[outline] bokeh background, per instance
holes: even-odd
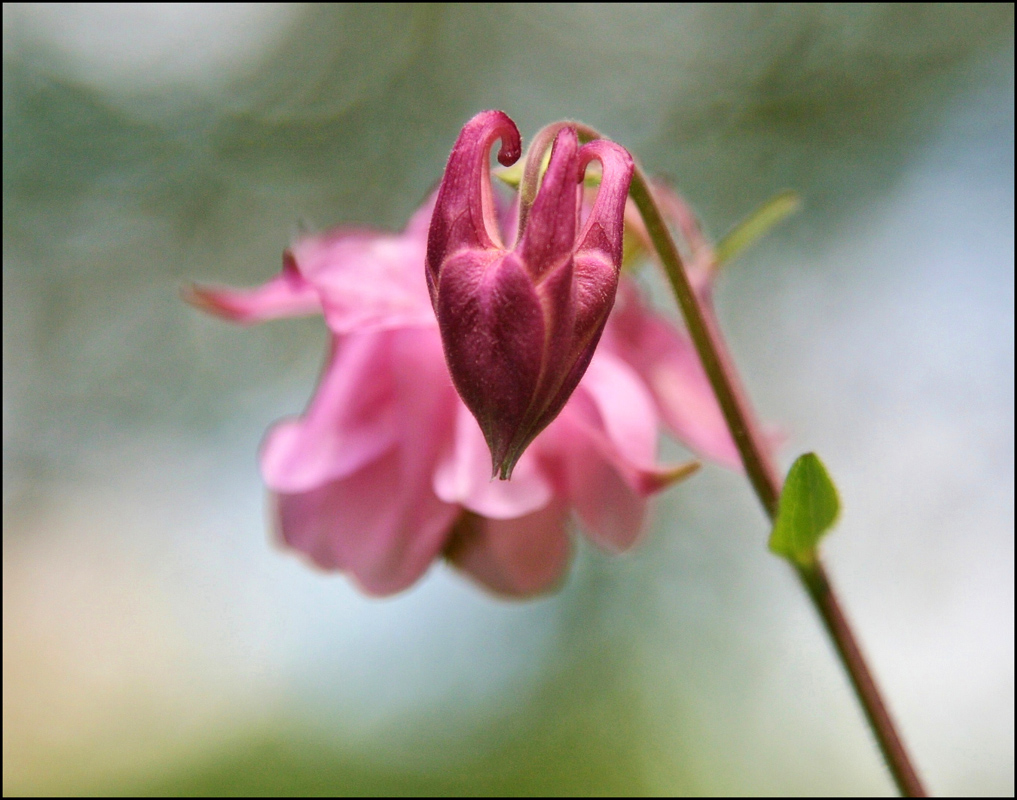
[[[880,794],[893,790],[840,668],[790,570],[765,551],[766,525],[744,479],[713,466],[659,499],[641,547],[613,558],[583,544],[563,592],[528,604],[494,601],[439,564],[412,590],[386,601],[362,598],[343,577],[318,574],[271,544],[255,457],[261,434],[274,419],[300,411],[312,391],[325,347],[320,320],[286,321],[243,330],[200,315],[178,299],[190,279],[253,285],[277,271],[280,253],[296,233],[351,221],[397,230],[438,179],[458,128],[479,109],[504,108],[527,136],[552,119],[579,117],[616,138],[688,196],[715,237],[780,189],[797,189],[805,210],[727,268],[718,291],[719,313],[760,414],[784,430],[783,466],[807,448],[819,451],[840,486],[846,512],[828,544],[829,566],[929,786],[939,794],[1014,794],[1013,402],[1014,58],[1013,5],[759,6],[4,5],[3,24],[3,793],[267,793]]]

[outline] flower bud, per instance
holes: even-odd
[[[621,264],[624,208],[634,163],[624,147],[602,139],[580,146],[575,129],[565,126],[556,135],[547,170],[512,249],[505,248],[497,223],[490,180],[489,155],[493,143],[500,138],[499,162],[508,167],[520,157],[521,143],[516,125],[501,111],[485,111],[473,118],[463,129],[453,149],[440,186],[428,236],[426,278],[452,380],[463,401],[477,419],[492,454],[493,472],[505,480],[528,445],[558,415],[587,369],[614,302]],[[588,163],[599,160],[603,172],[599,191],[585,221],[580,227],[580,185]]]

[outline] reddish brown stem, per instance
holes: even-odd
[[[652,194],[649,182],[637,166],[629,193],[640,212],[684,316],[692,339],[706,371],[753,488],[771,521],[776,517],[782,481],[755,418],[711,309],[703,304],[692,288],[678,251]],[[819,556],[808,566],[796,565],[797,572],[824,623],[850,679],[900,793],[910,797],[925,797],[926,793],[893,722],[853,632],[833,591]]]
[[[885,760],[902,795],[909,797],[925,797],[926,793],[906,750],[842,609],[821,561],[817,559],[812,565],[797,567],[798,573],[821,617],[847,671]]]

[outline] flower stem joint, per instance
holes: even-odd
[[[505,248],[496,217],[489,170],[490,149],[500,139],[499,162],[508,167],[521,156],[521,138],[515,124],[501,111],[484,111],[465,124],[453,148],[437,196],[427,242],[426,278],[451,378],[462,399],[477,420],[492,454],[493,474],[508,480],[517,460],[536,436],[558,415],[586,371],[615,300],[621,264],[624,207],[634,166],[628,151],[613,142],[597,139],[580,147],[576,130],[566,125],[556,133],[547,169],[531,208],[521,209],[518,237],[512,249]],[[580,224],[581,182],[590,161],[599,161],[603,172],[599,191],[587,218]],[[544,153],[533,147],[526,160],[543,158]]]

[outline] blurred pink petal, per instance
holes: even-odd
[[[657,421],[652,399],[634,371],[611,354],[606,347],[597,352],[583,381],[561,415],[536,442],[536,446],[549,464],[554,464],[561,491],[575,508],[592,539],[606,549],[617,552],[631,547],[642,529],[646,496],[691,473],[690,465],[670,469],[656,465]]]
[[[234,322],[249,324],[279,318],[310,315],[321,312],[321,303],[319,294],[313,286],[306,282],[297,269],[291,253],[287,250],[283,257],[283,270],[279,275],[256,289],[235,289],[198,285],[187,287],[183,294],[186,301],[201,309]]]
[[[660,417],[673,435],[700,455],[734,469],[741,469],[741,461],[707,377],[693,345],[687,336],[643,305],[633,287],[626,287],[619,295],[606,337],[610,339],[610,347],[638,373],[653,397]]]
[[[294,244],[292,250],[302,276],[319,291],[327,323],[334,333],[360,332],[375,329],[436,325],[423,275],[410,275],[408,266],[423,263],[426,240],[410,234],[393,235],[370,232],[337,230],[318,237],[307,237]]]
[[[333,349],[318,388],[308,409],[302,417],[277,423],[270,431],[262,448],[261,467],[265,481],[274,490],[288,493],[305,491],[325,482],[344,477],[380,455],[399,441],[399,432],[393,400],[395,390],[391,373],[391,337],[381,333],[369,333],[343,339],[333,336]]]
[[[395,429],[394,444],[382,457],[359,468],[355,473],[300,493],[290,493],[273,484],[263,455],[263,469],[268,485],[279,493],[278,510],[282,538],[290,545],[308,554],[319,567],[349,571],[367,593],[382,595],[400,591],[415,582],[444,547],[452,521],[459,513],[458,507],[441,501],[431,489],[436,461],[443,443],[452,435],[457,399],[444,367],[437,330],[407,330],[371,332],[350,337],[384,340],[385,356],[373,362],[373,368],[385,374],[393,390],[387,397],[387,412]]]
[[[283,272],[258,288],[240,290],[194,285],[184,290],[185,299],[197,307],[235,322],[252,323],[283,317],[298,316],[324,312],[329,327],[335,333],[361,332],[374,329],[436,325],[423,276],[412,272],[424,259],[427,230],[433,206],[433,196],[414,215],[403,234],[389,234],[370,230],[338,228],[321,235],[302,237],[284,253]]]
[[[534,444],[546,462],[546,467],[555,478],[557,492],[574,508],[583,524],[583,529],[596,544],[612,552],[618,552],[630,546],[640,535],[645,507],[644,498],[628,485],[615,466],[604,457],[602,444],[596,435],[591,435],[591,424],[582,418],[590,412],[579,407],[590,403],[589,398],[577,391],[561,414]]]
[[[470,511],[488,518],[505,519],[523,516],[546,506],[552,498],[554,488],[539,469],[534,457],[527,453],[519,460],[510,481],[492,481],[490,474],[490,451],[476,420],[463,404],[459,402],[454,436],[436,470],[434,485],[435,493],[446,502],[458,503]]]
[[[526,597],[547,592],[560,584],[571,554],[571,546],[567,532],[568,507],[558,500],[530,515],[504,520],[489,519],[470,513],[464,514],[454,527],[446,556],[452,564],[495,593],[508,596]]]
[[[329,570],[341,570],[352,575],[360,587],[369,594],[381,596],[399,592],[416,582],[439,555],[447,542],[449,529],[459,512],[456,506],[443,503],[426,489],[431,476],[407,471],[401,450],[392,451],[346,478],[327,483],[307,492],[293,494],[279,493],[276,497],[278,521],[282,539],[290,546],[305,553],[319,567]]]
[[[658,418],[651,393],[631,366],[613,354],[609,345],[605,345],[597,354],[581,387],[590,402],[578,399],[574,411],[574,419],[604,458],[635,493],[645,497],[691,474],[690,464],[660,465],[656,462],[658,432]]]
[[[717,268],[717,263],[713,249],[703,234],[698,220],[687,203],[664,182],[653,180],[651,188],[661,213],[669,226],[680,234],[676,241],[684,261],[687,274],[694,290],[706,300],[710,297]],[[625,221],[627,232],[633,233],[635,249],[651,257],[656,257],[649,235],[634,202],[630,199],[625,206]]]
[[[634,370],[611,351],[609,347],[603,347],[597,354],[591,363],[582,387],[592,402],[601,430],[619,457],[634,466],[652,466],[656,459],[658,431],[657,416],[652,397]]]

